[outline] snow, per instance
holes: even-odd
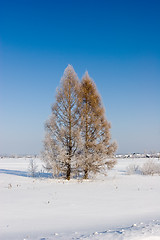
[[[49,178],[51,174],[43,173],[42,162],[36,158],[35,161],[38,166],[39,173],[36,178],[29,177],[27,171],[30,159],[26,158],[1,158],[0,163],[0,240],[47,240],[60,239],[65,240],[69,239],[120,240],[155,240],[160,239],[160,176],[126,175],[126,169],[130,164],[141,165],[149,159],[129,159],[117,159],[118,163],[112,170],[108,172],[108,176],[97,176],[97,179],[83,181],[74,179],[69,181]]]

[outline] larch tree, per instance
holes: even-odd
[[[68,65],[64,72],[64,74],[61,80],[60,87],[57,89],[56,100],[52,107],[52,113],[50,118],[46,124],[46,135],[44,143],[44,147],[43,158],[46,163],[53,169],[53,174],[57,175],[62,174],[65,178],[69,180],[71,176],[72,169],[76,167],[76,160],[78,163],[77,157],[77,153],[78,147],[80,143],[80,128],[79,124],[80,118],[80,111],[79,88],[80,90],[79,84],[80,84],[77,76],[72,66]]]
[[[96,88],[96,86],[92,79],[89,76],[87,71],[83,78],[80,86],[81,92],[81,134],[83,141],[83,145],[81,153],[81,160],[82,158],[81,167],[84,172],[84,179],[88,179],[88,174],[91,172],[95,174],[103,169],[107,165],[108,169],[112,168],[115,164],[115,160],[107,160],[107,157],[111,156],[115,152],[116,148],[116,143],[110,143],[110,129],[111,125],[108,122],[105,116],[105,112],[104,108],[102,104],[101,98]]]

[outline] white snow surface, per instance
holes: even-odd
[[[59,180],[51,178],[49,174],[42,172],[42,163],[39,159],[35,159],[40,173],[35,178],[29,177],[27,171],[29,163],[29,158],[2,158],[0,161],[0,240],[49,240],[58,239],[66,240],[70,239],[117,240],[160,240],[160,176],[129,175],[126,172],[126,167],[132,164],[142,165],[147,159],[117,159],[117,164],[113,169],[108,172],[108,176],[98,176],[94,179],[86,180],[80,180],[72,179],[68,181],[60,179]]]

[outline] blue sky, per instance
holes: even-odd
[[[78,1],[52,0],[13,0],[0,1],[0,154],[40,153],[44,136],[44,123],[51,113],[51,106],[54,101],[55,91],[67,65],[72,64],[80,80],[87,69],[96,84],[106,109],[106,115],[112,126],[112,139],[117,141],[119,147],[117,153],[126,153],[152,151],[160,151],[160,13],[160,0],[131,1],[85,0]]]

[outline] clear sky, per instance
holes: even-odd
[[[44,123],[51,113],[51,106],[54,101],[55,91],[67,65],[72,64],[80,80],[87,69],[96,84],[105,106],[107,119],[112,123],[112,139],[117,141],[119,147],[117,153],[160,151],[160,0],[96,0],[24,0],[0,0],[0,154],[40,153],[44,136]]]

